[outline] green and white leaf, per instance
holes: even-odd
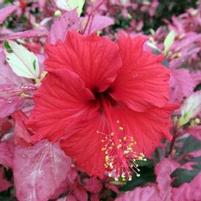
[[[199,91],[196,92],[186,99],[181,107],[180,112],[181,112],[181,116],[178,121],[179,126],[182,126],[189,122],[192,118],[196,117],[201,111],[201,92]]]
[[[38,59],[35,55],[35,54],[31,52],[23,46],[13,41],[8,41],[9,48],[13,51],[9,51],[5,50],[6,56],[7,61],[14,73],[18,75],[19,76],[32,79],[36,79],[39,78],[40,73],[39,68],[39,64]]]
[[[164,41],[164,54],[166,55],[169,51],[175,40],[176,34],[176,32],[174,31],[173,31],[169,32],[169,33],[166,37]]]
[[[127,0],[120,0],[120,1],[122,5],[126,5],[129,1]]]
[[[58,8],[69,11],[76,9],[77,9],[77,12],[79,16],[80,16],[80,15],[82,12],[85,1],[86,0],[56,0],[56,4]]]

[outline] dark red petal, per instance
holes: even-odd
[[[35,101],[36,105],[28,122],[28,125],[35,134],[33,137],[33,140],[39,140],[43,138],[47,138],[50,140],[58,140],[62,136],[63,136],[68,127],[79,120],[80,116],[85,115],[88,110],[88,101],[93,98],[93,96],[88,89],[85,88],[84,83],[80,79],[78,75],[68,70],[64,69],[60,69],[56,71],[48,73],[44,80],[43,79],[42,85],[39,89],[35,97]]]
[[[48,57],[45,63],[47,68],[47,70],[51,71],[60,68],[64,68],[69,69],[77,73],[80,77],[85,83],[87,87],[91,89],[96,88],[100,91],[103,91],[113,82],[117,75],[117,72],[121,66],[121,59],[119,53],[119,49],[117,45],[108,39],[94,35],[87,36],[83,36],[75,32],[69,32],[66,39],[64,43],[60,42],[55,45],[47,45],[46,50]]]
[[[143,48],[146,38],[142,36],[138,36],[133,39],[128,36],[122,36],[118,42],[120,48],[120,52],[122,59],[123,65],[114,84],[114,91],[112,95],[115,99],[124,103],[130,108],[135,111],[143,111],[147,108],[153,106],[163,107],[167,103],[169,90],[169,71],[161,64],[162,58],[161,56],[157,56],[143,50]]]

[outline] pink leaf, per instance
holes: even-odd
[[[79,201],[87,201],[88,199],[88,197],[87,192],[84,190],[85,189],[80,186],[76,186],[74,189],[73,194],[75,198]]]
[[[4,53],[2,49],[0,49],[0,118],[4,118],[8,116],[18,109],[22,107],[25,97],[22,95],[26,93],[30,94],[34,89],[35,91],[35,87],[32,83],[25,79],[17,76],[11,69],[8,65],[5,64],[5,57]]]
[[[76,9],[72,11],[68,12],[65,13],[55,21],[51,27],[50,32],[49,39],[50,43],[54,44],[59,40],[64,40],[68,31],[73,29],[78,30],[79,30],[80,25],[80,21],[77,15]]]
[[[178,188],[174,188],[173,191],[173,201],[200,201],[201,199],[201,190],[200,186],[201,182],[201,173],[197,175],[190,183],[186,183],[182,185]]]
[[[170,200],[171,198],[171,189],[172,191],[171,183],[171,179],[170,175],[179,165],[178,163],[172,160],[166,159],[164,159],[156,166],[155,171],[155,172],[157,176],[157,185],[158,187],[161,200]]]
[[[102,183],[97,178],[93,177],[90,178],[85,180],[84,183],[84,188],[88,191],[92,193],[97,193],[101,191],[102,187]]]
[[[8,116],[14,112],[16,110],[18,109],[16,108],[20,108],[22,104],[22,100],[18,97],[14,97],[8,100],[1,99],[1,96],[0,98],[0,118],[4,118]]]
[[[91,201],[100,201],[99,196],[99,194],[92,194],[91,197]]]
[[[57,201],[68,201],[66,200],[67,198],[66,197],[62,197],[62,198],[57,199]]]
[[[91,33],[95,33],[93,32],[99,31],[113,24],[114,22],[114,21],[111,17],[98,15],[95,15],[91,20],[88,25],[85,31],[85,33],[89,34]],[[86,16],[85,18],[82,19],[82,23],[86,24],[86,20],[88,20]]]
[[[12,116],[14,118],[15,122],[14,133],[14,137],[15,143],[22,146],[23,145],[27,146],[27,145],[31,144],[31,138],[30,134],[27,129],[26,126],[26,122],[28,118],[23,112],[19,111],[15,112]]]
[[[66,197],[58,199],[57,201],[79,201],[72,195],[70,194],[66,196]]]
[[[201,126],[195,126],[197,127],[190,128],[188,131],[190,134],[200,140],[201,140]]]
[[[0,24],[2,24],[8,16],[12,14],[17,8],[18,7],[14,5],[10,5],[8,6],[7,6],[1,9],[0,12]]]
[[[61,193],[61,189],[63,190],[64,185],[67,181],[66,180],[70,170],[71,161],[57,145],[44,140],[38,143],[33,146],[28,148],[16,147],[15,151],[14,162],[14,179],[16,188],[16,192],[17,198],[21,201],[47,201],[51,198]]]
[[[194,71],[191,75],[193,79],[196,84],[197,85],[201,83],[201,72],[199,71],[195,72]]]
[[[7,190],[10,186],[11,188],[11,183],[7,181],[4,177],[4,171],[2,167],[0,169],[0,192]]]
[[[44,28],[39,28],[41,29],[37,29],[27,30],[22,32],[10,33],[3,36],[2,35],[0,39],[1,41],[8,40],[12,40],[22,38],[29,38],[44,37],[48,35],[46,34],[48,34],[46,29]]]
[[[159,195],[157,189],[155,185],[149,185],[151,186],[144,187],[140,188],[142,187],[139,187],[134,190],[135,191],[127,192],[122,196],[116,199],[115,201],[161,201],[161,198],[160,200]]]
[[[193,90],[194,86],[195,88],[195,83],[192,78],[188,70],[180,69],[171,69],[171,77],[170,81],[171,91],[170,96],[171,94],[171,99],[173,102],[178,101],[180,102],[181,101],[186,97],[187,97],[192,94]]]
[[[5,64],[5,57],[3,49],[0,48],[0,85],[2,89],[2,85],[9,87],[15,85],[15,86],[20,84],[18,83],[23,81],[22,80],[22,79],[17,76],[13,72],[9,66]],[[24,82],[26,81],[24,80],[23,80]]]
[[[167,159],[163,159],[156,167],[155,170],[157,177],[157,184],[151,184],[145,187],[139,187],[134,190],[130,192],[125,193],[124,195],[116,200],[115,201],[163,201],[171,201],[172,191],[170,174],[180,165],[178,163],[172,160]]]

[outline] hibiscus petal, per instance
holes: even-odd
[[[125,134],[125,136],[132,137],[133,137],[136,142],[135,149],[136,153],[142,153],[146,156],[150,156],[154,150],[160,143],[161,139],[165,137],[166,138],[171,139],[171,135],[170,135],[169,131],[171,124],[170,115],[172,111],[175,107],[171,105],[168,105],[162,108],[152,108],[148,110],[145,112],[135,112],[123,106],[113,109],[112,114],[114,123],[119,122],[120,127],[124,128],[122,130]]]
[[[48,75],[44,79],[41,86],[37,92],[35,99],[36,105],[29,120],[28,121],[28,125],[35,134],[32,139],[37,141],[43,138],[47,137],[52,140],[57,140],[63,135],[65,130],[67,131],[67,127],[70,127],[71,124],[75,123],[83,113],[86,115],[87,108],[87,101],[93,98],[93,95],[84,87],[84,83],[80,79],[77,74],[65,69],[60,69],[56,71],[48,73]]]
[[[112,95],[115,99],[124,102],[127,106],[135,111],[144,111],[148,107],[153,106],[163,107],[167,103],[169,92],[168,85],[169,87],[169,72],[161,63],[162,59],[161,55],[157,56],[143,50],[144,43],[146,40],[146,38],[142,36],[138,36],[132,39],[131,37],[121,36],[118,42],[123,63],[123,67],[121,69],[115,82],[113,87],[114,91]]]
[[[75,32],[69,32],[66,39],[65,43],[60,42],[55,45],[47,45],[46,52],[47,50],[48,57],[45,63],[48,71],[54,70],[60,68],[66,68],[71,70],[77,73],[85,83],[86,87],[92,89],[96,88],[100,91],[104,91],[114,80],[121,65],[121,60],[119,55],[118,46],[114,43],[108,39],[94,35],[86,36],[82,36]]]
[[[101,138],[100,134],[97,133],[98,128],[102,128],[104,124],[99,118],[91,118],[91,120],[88,120],[81,122],[73,129],[70,132],[74,131],[70,137],[66,138],[61,141],[61,145],[62,149],[66,152],[66,154],[72,157],[72,158],[80,168],[89,174],[94,176],[98,176],[101,178],[103,177],[105,169],[104,166],[104,156],[102,151],[101,150],[102,146],[101,142]]]

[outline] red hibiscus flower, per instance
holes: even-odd
[[[132,38],[129,36],[121,36],[117,43],[113,42],[106,38],[93,35],[87,36],[83,36],[75,32],[69,32],[65,42],[59,42],[55,45],[47,45],[46,52],[48,57],[45,63],[48,73],[43,82],[35,97],[35,101],[36,105],[29,121],[29,126],[34,134],[32,137],[35,142],[45,138],[54,141],[59,141],[62,148],[67,155],[71,156],[77,166],[91,175],[102,177],[107,174],[115,178],[129,178],[134,168],[135,171],[135,159],[141,159],[143,155],[149,156],[159,144],[162,137],[171,138],[169,133],[170,123],[170,115],[173,109],[172,105],[168,103],[169,79],[169,71],[161,64],[163,57],[154,55],[144,49],[145,37],[139,36]]]

